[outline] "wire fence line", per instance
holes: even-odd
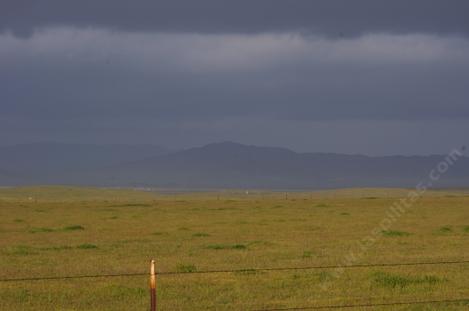
[[[74,279],[95,278],[102,278],[121,277],[144,276],[148,275],[148,273],[137,272],[135,273],[129,273],[107,274],[84,275],[55,276],[36,277],[22,278],[8,278],[0,279],[0,282],[11,282],[34,281],[41,281]]]
[[[160,275],[190,274],[220,273],[234,273],[251,272],[274,271],[299,270],[331,269],[346,268],[359,268],[382,267],[412,266],[425,265],[431,265],[454,264],[462,264],[469,263],[469,260],[465,260],[461,261],[451,261],[429,262],[400,263],[384,263],[366,264],[344,265],[321,265],[315,266],[293,267],[283,267],[263,268],[241,269],[213,270],[203,271],[177,272],[162,272],[156,274]]]
[[[427,262],[399,263],[381,263],[367,264],[345,265],[323,265],[299,267],[280,267],[240,269],[209,270],[201,271],[184,271],[162,272],[157,273],[155,270],[155,261],[151,260],[150,278],[151,310],[156,311],[156,276],[173,275],[204,274],[229,273],[246,272],[269,271],[303,270],[314,269],[354,268],[390,267],[407,266],[439,265],[460,264],[468,264],[469,260]],[[439,304],[449,304],[464,303],[469,305],[469,297],[467,298],[411,301],[365,303],[330,305],[317,305],[263,309],[253,309],[253,311],[277,311],[300,310],[340,309],[353,308],[367,308],[406,305]],[[42,281],[74,279],[95,278],[126,277],[145,276],[149,273],[137,272],[131,273],[100,274],[88,275],[50,276],[40,277],[18,278],[6,278],[0,279],[0,282]],[[375,297],[372,299],[378,299],[383,297]]]
[[[366,264],[344,265],[324,265],[295,267],[277,267],[255,268],[232,269],[191,271],[178,271],[156,272],[156,275],[161,276],[199,274],[237,273],[261,272],[266,271],[277,271],[300,270],[330,269],[355,268],[389,267],[410,266],[435,265],[465,264],[469,263],[469,260],[461,260],[457,261],[420,262],[402,263],[382,263]],[[137,272],[131,272],[129,273],[101,274],[85,275],[53,276],[18,278],[6,278],[0,279],[0,282],[10,282],[33,281],[63,280],[68,279],[100,278],[122,277],[145,276],[149,273]]]
[[[302,310],[311,310],[330,309],[353,308],[360,308],[383,307],[389,306],[410,305],[435,304],[452,303],[450,304],[459,303],[469,303],[469,297],[467,298],[452,299],[438,300],[432,300],[412,301],[381,303],[352,304],[334,305],[313,306],[297,307],[286,308],[264,309],[256,309],[251,311],[279,311]]]

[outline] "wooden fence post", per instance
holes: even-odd
[[[156,281],[155,264],[155,260],[152,259],[150,263],[150,286],[151,306],[151,311],[156,311]]]

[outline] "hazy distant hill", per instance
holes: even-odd
[[[223,142],[155,157],[118,166],[100,174],[107,178],[102,181],[106,184],[123,185],[121,184],[195,188],[211,188],[216,187],[231,188],[321,188],[363,186],[375,187],[380,186],[413,186],[419,181],[426,178],[431,170],[444,156],[401,156],[371,157],[360,155],[348,155],[324,153],[298,153],[282,148],[249,146],[228,142]],[[463,158],[442,179],[438,186],[469,186],[469,158]]]
[[[15,184],[20,183],[35,183],[62,182],[66,183],[71,181],[69,177],[71,173],[100,169],[104,167],[124,162],[139,160],[167,152],[168,151],[158,146],[148,145],[103,145],[81,144],[47,143],[35,143],[31,144],[23,144],[0,147],[0,183],[5,184],[10,184],[9,180]],[[1,173],[3,169],[6,173]]]
[[[0,159],[0,166],[14,172],[15,167],[22,177],[14,184],[45,183],[82,184],[108,186],[145,186],[187,188],[309,188],[316,189],[346,187],[413,187],[421,180],[425,180],[432,168],[445,157],[441,155],[427,156],[397,156],[375,157],[326,153],[298,153],[282,148],[250,146],[229,142],[223,142],[166,154],[161,148],[152,146],[134,146],[42,145],[38,149],[30,146],[15,149],[17,159],[12,152],[9,158],[2,155]],[[464,157],[437,183],[438,187],[469,187],[469,158]],[[27,172],[35,172],[28,178]],[[15,164],[8,166],[8,160]],[[9,184],[4,181],[0,178],[0,183]]]

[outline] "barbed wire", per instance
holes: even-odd
[[[436,265],[459,264],[464,264],[469,263],[469,260],[461,260],[457,261],[422,262],[404,263],[384,263],[366,264],[344,265],[322,265],[298,267],[277,267],[255,268],[231,269],[191,271],[179,271],[157,272],[156,274],[160,276],[196,274],[236,273],[247,273],[251,272],[274,271],[303,270],[328,269],[366,268],[379,267],[417,266],[422,265]],[[130,273],[100,274],[88,275],[51,276],[37,277],[13,278],[6,278],[0,279],[0,282],[9,282],[32,281],[71,279],[92,278],[128,277],[148,275],[150,273],[136,272],[132,272]]]
[[[469,297],[467,298],[454,299],[436,300],[416,301],[400,302],[378,303],[354,304],[332,305],[315,306],[297,307],[286,308],[264,309],[256,309],[251,311],[279,311],[302,310],[310,310],[329,309],[352,308],[357,308],[380,307],[391,306],[406,305],[429,304],[455,303],[464,303],[469,302]]]
[[[108,274],[104,274],[86,275],[82,275],[60,276],[50,276],[40,277],[18,278],[10,278],[0,279],[0,282],[33,281],[40,281],[69,279],[93,278],[101,278],[120,277],[143,276],[148,275],[148,273],[144,273],[138,272],[136,273],[130,273]]]
[[[160,275],[166,275],[189,274],[194,274],[217,273],[236,273],[251,272],[274,271],[297,270],[331,269],[348,268],[358,268],[381,267],[408,266],[425,265],[457,264],[469,263],[469,260],[465,260],[461,261],[451,261],[429,262],[400,263],[386,263],[366,264],[344,265],[321,265],[315,266],[293,267],[283,267],[261,268],[230,269],[220,270],[210,270],[179,272],[181,271],[167,272],[160,272],[156,274]]]

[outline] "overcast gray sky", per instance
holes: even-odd
[[[47,141],[91,143],[150,143],[174,148],[189,147],[217,141],[231,140],[243,143],[289,147],[295,150],[373,154],[418,154],[443,153],[467,143],[469,128],[469,1],[461,0],[342,0],[259,0],[241,1],[205,0],[191,1],[122,0],[78,1],[56,0],[2,0],[0,4],[0,144],[8,144]]]

